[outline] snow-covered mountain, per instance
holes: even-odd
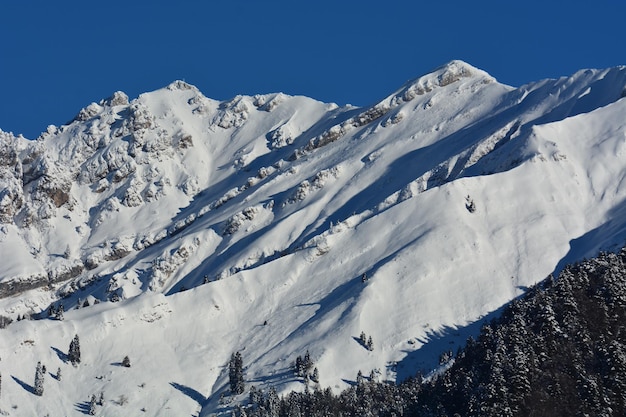
[[[296,357],[309,352],[319,372],[319,386],[342,390],[359,372],[378,371],[381,379],[396,380],[435,369],[440,352],[458,347],[481,322],[530,286],[571,262],[625,244],[626,209],[626,67],[581,71],[571,76],[512,88],[464,62],[454,61],[408,83],[370,108],[345,107],[282,94],[239,96],[225,103],[212,100],[181,80],[131,101],[121,92],[81,110],[73,121],[59,128],[52,126],[34,142],[0,131],[0,314],[15,319],[26,314],[35,319],[15,322],[0,332],[1,411],[8,415],[81,415],[91,395],[105,392],[101,415],[207,415],[226,412],[246,394],[230,398],[228,386],[228,360],[234,351],[242,352],[247,386],[283,391],[305,388],[292,370]],[[43,397],[31,393],[38,360],[53,374],[60,367],[64,378],[46,377]],[[65,357],[74,334],[80,335],[82,360],[76,368]],[[64,305],[64,320],[48,319],[48,311]],[[362,332],[374,342],[372,351],[358,340]],[[128,354],[132,367],[117,366]]]

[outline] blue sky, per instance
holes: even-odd
[[[490,73],[500,81],[515,86],[544,78],[571,74],[579,69],[626,65],[625,28],[626,2],[619,0],[553,2],[531,0],[523,2],[490,1],[362,1],[321,0],[306,2],[276,0],[180,1],[147,1],[1,0],[0,5],[0,129],[34,138],[50,124],[61,125],[72,119],[81,108],[121,90],[132,97],[164,86],[179,78],[197,86],[208,97],[223,100],[236,95],[277,92],[306,95],[321,100],[340,104],[369,105],[392,92],[405,82],[453,59],[461,59]]]

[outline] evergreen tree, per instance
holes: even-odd
[[[125,356],[122,361],[122,366],[126,367],[130,367],[131,365],[130,360],[128,356]]]
[[[295,366],[295,372],[296,376],[301,377],[302,377],[304,373],[303,370],[303,361],[301,357],[299,355],[296,359]]]
[[[313,362],[311,359],[309,351],[307,350],[304,357],[298,356],[295,363],[294,370],[296,376],[304,378],[306,381],[310,377],[309,373],[313,367]]]
[[[78,335],[75,335],[75,336],[71,342],[69,347],[68,356],[69,361],[75,366],[81,362],[81,359],[80,344]]]
[[[293,394],[288,396],[287,404],[285,405],[286,411],[285,415],[291,417],[302,417],[301,408],[301,404],[299,396]]]
[[[268,417],[278,417],[280,410],[280,400],[277,393],[276,389],[273,387],[271,387],[268,394],[267,401],[267,407]]]
[[[371,369],[369,377],[369,381],[373,383],[376,382],[376,373],[373,369],[372,371]]]
[[[362,386],[364,383],[364,378],[360,369],[357,374],[356,381],[357,386]]]
[[[242,394],[244,391],[245,384],[244,386],[243,370],[242,357],[240,352],[232,353],[229,365],[229,381],[231,393],[234,395]]]
[[[96,406],[97,404],[95,395],[92,395],[89,404],[89,409],[88,411],[89,415],[95,415],[96,413]]]
[[[316,383],[319,383],[319,372],[317,367],[315,367],[311,376],[311,380]]]
[[[59,381],[61,381],[62,376],[61,372],[61,368],[59,367],[58,367],[56,375],[56,379]]]
[[[251,386],[250,388],[249,395],[250,403],[253,405],[259,405],[261,402],[262,397],[262,393],[259,389],[258,391],[255,386]]]
[[[64,318],[64,306],[61,304],[55,312],[55,318],[58,320],[62,321]]]
[[[42,396],[44,391],[44,374],[45,376],[41,362],[38,362],[36,368],[34,383],[34,393],[39,396]]]
[[[304,361],[303,359],[304,373],[306,376],[313,366],[313,363],[311,359],[309,351],[308,350],[305,352]]]

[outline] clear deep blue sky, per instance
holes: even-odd
[[[495,1],[319,0],[309,2],[275,0],[177,1],[110,0],[97,2],[66,0],[0,0],[0,129],[34,138],[50,124],[61,125],[72,119],[81,108],[121,90],[132,97],[164,86],[179,78],[197,86],[208,97],[223,100],[236,95],[277,92],[306,95],[323,101],[367,106],[395,90],[405,82],[453,59],[461,59],[490,73],[501,82],[516,86],[538,79],[568,75],[582,68],[601,68],[626,64],[626,2],[622,0],[572,1],[529,0],[522,2]]]

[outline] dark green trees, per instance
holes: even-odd
[[[68,360],[75,366],[79,364],[81,360],[81,355],[79,338],[77,334],[75,336],[71,342],[69,347],[68,356]]]
[[[35,395],[42,396],[44,391],[44,377],[45,373],[44,368],[41,363],[42,362],[38,362],[36,368],[35,376],[34,381],[33,391]]]
[[[245,386],[243,375],[243,368],[242,357],[240,352],[232,353],[229,365],[229,381],[231,393],[234,395],[243,394]]]
[[[96,396],[94,395],[92,395],[89,403],[89,407],[88,414],[91,415],[95,415],[96,413],[96,404],[97,406]]]

